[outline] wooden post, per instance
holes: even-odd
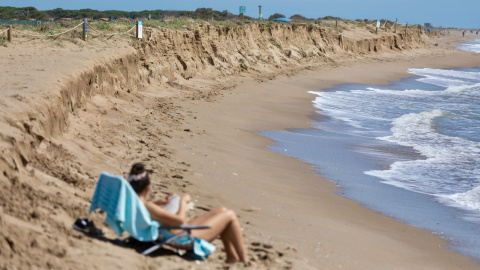
[[[408,22],[407,21],[405,31],[405,35],[407,35],[408,26]]]
[[[8,41],[11,42],[12,42],[12,25],[9,25],[7,36],[8,36]]]
[[[387,31],[387,26],[388,20],[385,20],[385,25],[384,23],[385,31],[386,33]]]
[[[83,40],[86,41],[87,41],[88,35],[88,24],[87,19],[84,20],[83,29]]]
[[[336,18],[336,28],[338,28],[338,18]]]
[[[137,19],[136,26],[135,36],[138,40],[139,32],[139,26],[138,21]]]
[[[394,27],[395,27],[394,32],[395,34],[397,31],[398,18],[396,18],[396,21]]]
[[[241,15],[242,22],[244,22],[244,14],[242,12]]]

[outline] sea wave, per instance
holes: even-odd
[[[364,173],[381,178],[386,183],[418,192],[434,195],[458,193],[459,190],[468,190],[472,182],[478,181],[477,177],[479,168],[476,161],[480,159],[480,145],[476,142],[459,137],[450,136],[437,132],[434,120],[447,114],[441,110],[434,110],[424,112],[407,114],[393,120],[392,135],[377,138],[400,145],[410,147],[417,151],[425,159],[402,161],[398,161],[392,164],[388,170],[377,171],[373,170]]]
[[[413,147],[427,157],[433,157],[438,155],[438,148],[430,149],[430,147],[434,147],[434,143],[440,139],[437,133],[433,132],[433,119],[443,116],[444,112],[438,109],[436,110],[418,113],[410,113],[402,116],[392,121],[393,128],[391,128],[392,136],[378,137],[377,139],[393,142],[405,146]]]
[[[473,52],[480,53],[480,39],[478,39],[473,42],[469,43],[461,43],[461,45],[456,48],[458,49]]]
[[[444,196],[444,197],[449,199],[456,203],[457,204],[463,207],[474,210],[479,210],[480,212],[480,186],[466,192],[453,194],[451,195]]]
[[[465,71],[455,70],[448,70],[424,68],[425,69],[409,69],[409,73],[417,75],[422,77],[417,81],[429,84],[447,88],[446,92],[447,91],[453,92],[458,91],[465,91],[464,87],[471,87],[480,84],[480,78],[478,72]]]
[[[408,69],[408,73],[414,74],[419,76],[432,77],[438,77],[462,79],[463,83],[466,80],[474,80],[478,81],[480,79],[477,72],[466,71],[446,69],[437,69],[425,68],[421,69],[413,68]]]

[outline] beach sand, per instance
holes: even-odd
[[[430,39],[439,46],[426,44],[415,49],[353,56],[326,62],[310,63],[262,74],[245,72],[214,79],[205,74],[175,83],[154,82],[137,91],[126,86],[123,92],[102,89],[68,115],[67,126],[60,131],[53,127],[47,132],[49,136],[36,141],[35,152],[30,154],[19,145],[23,166],[18,165],[18,177],[12,177],[7,169],[3,168],[0,218],[0,266],[10,269],[205,269],[245,268],[239,264],[232,266],[223,263],[225,257],[220,240],[213,241],[218,248],[207,263],[187,261],[167,249],[146,257],[116,241],[117,237],[103,221],[105,214],[95,213],[90,216],[105,233],[105,239],[90,237],[70,228],[75,219],[86,217],[96,181],[102,170],[125,176],[133,162],[144,161],[152,171],[154,199],[170,192],[191,194],[197,206],[188,215],[194,215],[219,206],[225,206],[235,210],[239,216],[252,264],[246,269],[480,269],[472,259],[448,250],[448,242],[431,233],[402,223],[365,208],[361,205],[336,195],[336,185],[316,174],[309,164],[265,150],[274,142],[256,133],[263,130],[283,130],[289,128],[308,128],[316,111],[311,103],[314,98],[308,91],[321,91],[342,83],[382,84],[408,76],[407,68],[474,67],[480,64],[480,55],[446,48],[461,38],[457,35]],[[3,70],[5,87],[2,91],[3,142],[15,136],[20,125],[31,134],[40,133],[40,126],[24,124],[22,119],[37,117],[28,112],[26,99],[41,99],[60,88],[55,84],[66,84],[72,77],[81,76],[84,68],[107,60],[114,47],[124,49],[119,55],[132,52],[133,48],[120,41],[110,47],[105,45],[103,51],[91,46],[79,50],[80,59],[70,50],[74,45],[53,49],[54,53],[45,53],[49,42],[31,41],[41,49],[27,49],[27,44],[0,48],[1,58],[10,56],[9,69]],[[19,61],[20,55],[27,55],[29,61]],[[53,56],[56,61],[45,62]],[[20,87],[16,93],[12,86]],[[37,70],[27,74],[28,69]]]

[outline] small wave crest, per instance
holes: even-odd
[[[441,117],[443,114],[442,110],[436,110],[418,113],[412,113],[404,115],[396,119],[392,122],[393,126],[391,129],[392,135],[378,138],[378,139],[393,142],[405,146],[412,147],[419,151],[424,155],[428,157],[433,157],[438,154],[438,148],[435,147],[431,148],[431,142],[436,139],[436,133],[432,133],[433,125],[433,119],[437,117]],[[426,141],[428,143],[422,143],[422,141]]]
[[[434,69],[428,68],[418,69],[412,68],[408,70],[409,73],[414,74],[419,76],[432,77],[438,77],[453,78],[465,80],[465,79],[470,80],[474,80],[478,81],[479,80],[478,73],[476,72],[464,71],[460,70],[442,69]]]
[[[425,69],[409,69],[409,73],[417,75],[422,77],[418,79],[418,81],[429,84],[447,88],[445,91],[448,92],[460,92],[469,90],[470,87],[476,87],[480,83],[480,79],[478,75],[478,72],[474,72],[462,70],[453,70],[443,69],[445,70],[424,68]]]
[[[474,42],[466,43],[461,43],[461,45],[457,47],[457,49],[473,52],[480,53],[480,39],[476,39]]]
[[[477,143],[473,141],[458,137],[454,137],[436,132],[435,122],[436,118],[446,116],[444,112],[438,109],[430,111],[418,113],[412,113],[401,116],[393,121],[392,136],[380,137],[379,139],[395,143],[404,146],[410,147],[426,158],[418,160],[398,161],[392,164],[389,170],[385,171],[369,171],[364,173],[383,179],[385,183],[422,193],[426,193],[434,195],[439,194],[451,193],[461,190],[465,190],[469,188],[469,183],[475,179],[477,165],[476,161],[480,156],[480,149]]]
[[[473,189],[463,193],[458,193],[450,195],[443,196],[443,197],[451,200],[457,204],[463,207],[465,207],[469,209],[478,210],[480,211],[480,186]]]

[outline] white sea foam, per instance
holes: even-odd
[[[396,119],[392,123],[393,127],[391,128],[392,134],[391,136],[381,137],[377,139],[398,143],[400,145],[412,147],[427,157],[435,157],[442,153],[435,142],[441,140],[439,134],[432,132],[433,126],[433,119],[442,116],[443,112],[440,110],[433,110],[433,111],[418,113],[412,113],[404,115]]]
[[[473,89],[480,88],[480,83],[473,83],[470,85],[466,85],[465,83],[456,85],[450,83],[442,86],[447,89],[439,91],[432,91],[417,89],[407,89],[402,91],[394,90],[383,89],[368,87],[367,90],[373,91],[381,94],[385,94],[397,96],[402,96],[419,97],[419,95],[426,96],[437,96],[441,93],[462,93],[471,91]],[[438,83],[440,79],[431,77],[431,79]],[[428,81],[423,81],[421,78],[417,80],[424,82],[429,83]],[[476,92],[478,93],[473,94],[480,94],[480,92]]]
[[[480,211],[480,186],[473,189],[463,193],[458,193],[450,195],[444,196],[444,197],[449,199],[453,201],[457,204],[463,207],[465,207],[469,209],[478,210]]]
[[[465,71],[453,70],[443,70],[424,68],[426,69],[409,69],[408,72],[422,77],[418,79],[418,81],[447,88],[446,92],[447,91],[452,92],[458,91],[459,92],[469,90],[464,87],[477,85],[480,81],[480,77],[478,72]]]
[[[439,94],[435,91],[429,91],[417,89],[409,89],[401,91],[395,90],[381,89],[370,87],[366,89],[369,90],[376,92],[376,93],[385,94],[397,96],[406,96],[417,97],[420,95],[429,96],[435,95]]]
[[[362,105],[358,103],[358,98],[366,92],[361,90],[355,91],[356,90],[345,93],[311,92],[319,96],[313,101],[315,107],[322,110],[321,114],[327,114],[330,116],[343,121],[354,127],[361,129],[367,128],[362,123],[368,120],[376,120],[385,121],[390,119],[382,117],[380,114],[374,114],[375,108],[371,108],[367,112]],[[350,108],[347,110],[344,108],[346,107]]]
[[[480,39],[478,39],[471,43],[462,43],[461,46],[457,47],[457,49],[474,52],[479,53],[480,53]]]
[[[450,86],[443,92],[458,93],[468,92],[475,89],[480,88],[480,83],[476,83],[474,84],[468,85],[454,86]],[[475,92],[471,94],[478,95],[480,94],[480,92]]]
[[[457,70],[439,69],[432,69],[428,68],[418,69],[412,68],[408,70],[408,72],[419,76],[432,77],[440,78],[440,77],[460,80],[460,78],[463,82],[466,80],[478,80],[480,79],[478,73],[479,72],[461,71]]]
[[[325,114],[342,121],[354,128],[349,134],[374,135],[375,138],[413,149],[424,158],[415,160],[406,160],[402,158],[392,164],[388,170],[369,171],[365,173],[381,178],[383,182],[414,191],[433,195],[463,192],[469,189],[470,185],[480,169],[476,164],[480,157],[480,145],[475,138],[480,128],[478,109],[476,100],[480,100],[480,72],[456,70],[410,69],[411,73],[423,76],[415,80],[439,86],[422,88],[422,84],[412,84],[419,88],[403,89],[396,87],[369,87],[331,92],[310,92],[318,95],[313,104]],[[318,124],[321,129],[337,132],[338,126],[331,126],[329,130],[325,124]],[[367,153],[369,148],[363,148],[358,152]],[[375,155],[374,149],[371,156]]]
[[[419,192],[435,195],[455,192],[468,189],[471,182],[469,179],[475,178],[478,173],[475,165],[480,158],[480,145],[476,142],[459,137],[453,137],[436,132],[434,122],[436,118],[444,116],[444,112],[440,110],[435,110],[426,112],[406,114],[398,118],[393,121],[392,135],[379,138],[378,139],[392,142],[401,145],[413,148],[426,159],[403,161],[399,161],[392,164],[389,170],[383,171],[369,171],[364,173],[379,177],[387,183]],[[469,181],[459,181],[465,179]]]

